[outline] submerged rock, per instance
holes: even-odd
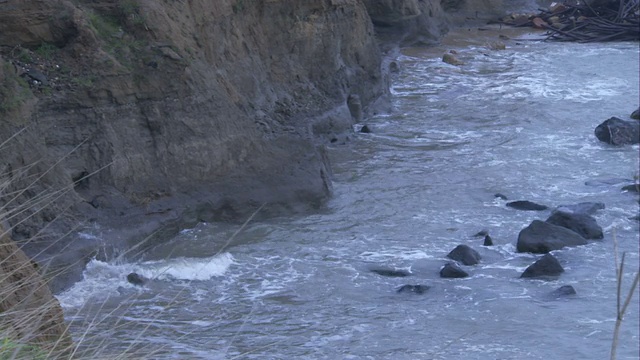
[[[596,219],[589,215],[578,213],[570,213],[562,211],[555,211],[545,222],[566,228],[575,232],[586,239],[603,239],[603,232],[601,227],[597,223]]]
[[[406,284],[408,285],[404,285],[397,289],[396,293],[409,293],[422,294],[426,292],[426,291],[430,289],[430,286],[424,285],[412,285]]]
[[[482,230],[473,235],[473,237],[483,237],[487,235],[488,233],[488,231],[486,230]]]
[[[494,246],[492,238],[487,234],[484,239],[483,247],[484,246]]]
[[[461,263],[465,265],[474,265],[478,264],[481,258],[479,253],[477,251],[466,245],[459,245],[446,256]]]
[[[531,224],[522,230],[519,234],[517,242],[517,252],[546,253],[566,247],[583,245],[587,244],[587,240],[575,232],[566,228],[546,222],[538,220],[534,220]]]
[[[556,208],[553,212],[557,212],[559,211],[567,213],[577,214],[592,215],[596,213],[599,210],[605,209],[605,204],[600,202],[583,202],[578,204],[568,205],[561,205]]]
[[[464,62],[463,62],[454,56],[454,54],[449,53],[445,53],[443,56],[442,61],[449,64],[457,66],[464,65]]]
[[[470,275],[469,274],[460,268],[457,264],[451,263],[447,263],[441,270],[439,275],[443,278],[462,278],[467,277]]]
[[[360,130],[360,133],[371,133],[371,129],[366,125],[363,125]]]
[[[632,112],[633,113],[629,116],[633,119],[640,120],[640,106],[639,108]]]
[[[625,121],[616,117],[611,117],[596,127],[594,132],[596,137],[601,141],[613,145],[623,145],[640,143],[640,124],[637,122]]]
[[[640,191],[640,184],[630,184],[632,185],[627,185],[622,187],[621,189],[622,191],[639,193]]]
[[[542,277],[559,276],[564,270],[558,261],[554,256],[550,254],[546,254],[525,270],[521,276],[521,278],[529,278]]]
[[[127,281],[132,284],[137,286],[141,286],[143,285],[148,281],[145,277],[134,272],[133,272],[127,275]]]
[[[564,285],[554,290],[551,294],[554,297],[560,297],[574,295],[576,294],[576,290],[570,285]]]
[[[547,206],[538,204],[530,201],[524,200],[521,200],[517,201],[513,201],[506,204],[507,207],[510,207],[518,210],[535,211],[540,211],[548,209],[548,207]]]
[[[371,269],[371,272],[373,272],[379,275],[389,277],[406,277],[411,275],[408,271],[391,269],[380,268],[378,269]]]
[[[497,193],[493,196],[496,198],[498,198],[502,200],[508,200],[507,196],[504,196],[506,195],[499,193]]]

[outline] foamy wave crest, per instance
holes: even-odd
[[[203,258],[180,258],[156,261],[149,261],[136,264],[114,264],[94,259],[89,262],[83,274],[83,279],[68,290],[56,296],[64,308],[82,307],[92,297],[106,298],[110,296],[120,296],[122,289],[142,289],[127,282],[126,278],[128,274],[135,272],[151,280],[208,280],[214,277],[223,275],[234,262],[233,256],[227,252],[213,257]]]
[[[181,258],[141,263],[136,272],[148,278],[164,280],[168,279],[191,280],[208,280],[214,277],[223,275],[226,271],[234,262],[232,255],[228,253],[224,253],[213,257],[205,258]]]

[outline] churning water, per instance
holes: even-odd
[[[584,44],[506,41],[507,50],[491,51],[479,39],[450,42],[443,47],[406,49],[398,60],[400,71],[393,79],[393,112],[368,120],[372,134],[359,134],[351,143],[330,149],[335,173],[335,196],[324,209],[316,214],[251,223],[218,255],[210,244],[226,242],[239,227],[226,224],[201,224],[147,254],[146,261],[124,264],[91,262],[84,280],[59,297],[76,336],[102,348],[104,358],[131,348],[155,358],[229,359],[234,358],[281,359],[608,359],[615,319],[616,303],[613,234],[617,235],[620,251],[627,251],[626,288],[638,266],[638,221],[628,219],[638,214],[638,196],[620,191],[622,186],[632,182],[639,166],[638,146],[613,147],[599,142],[593,134],[595,126],[613,115],[626,119],[639,103],[638,43]],[[566,271],[555,281],[519,279],[520,273],[538,257],[514,252],[518,232],[535,219],[546,219],[550,212],[528,212],[509,209],[494,193],[504,194],[511,200],[529,200],[551,206],[589,201],[607,204],[595,217],[605,231],[605,240],[554,252]],[[464,268],[472,275],[464,279],[440,279],[439,272],[448,252],[460,243],[470,245],[482,254],[481,264]],[[618,359],[639,359],[639,300],[637,290],[621,329]],[[128,284],[124,278],[132,270],[154,279],[142,288]],[[412,276],[401,278],[384,277],[370,271],[374,268],[406,269]],[[425,294],[395,293],[404,283],[432,286]],[[443,63],[440,56],[450,48],[467,64],[457,67]],[[576,295],[557,299],[549,294],[561,285],[573,285]],[[487,229],[497,245],[487,248],[472,234]]]

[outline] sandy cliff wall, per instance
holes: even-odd
[[[432,43],[446,30],[446,20],[440,1],[408,0],[215,0],[80,0],[5,0],[0,3],[0,143],[0,163],[2,182],[0,205],[16,239],[41,263],[54,259],[54,268],[76,268],[71,278],[57,277],[53,284],[56,290],[76,278],[84,260],[99,248],[129,248],[151,233],[160,238],[199,221],[241,218],[263,203],[268,203],[263,213],[298,204],[317,206],[331,193],[331,168],[322,144],[346,139],[354,122],[380,106],[389,91],[379,42]],[[73,236],[79,230],[99,236]]]

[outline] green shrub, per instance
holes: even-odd
[[[48,43],[43,43],[39,48],[35,50],[36,54],[37,54],[44,59],[49,60],[50,60],[58,49],[57,48],[57,47],[52,44]]]

